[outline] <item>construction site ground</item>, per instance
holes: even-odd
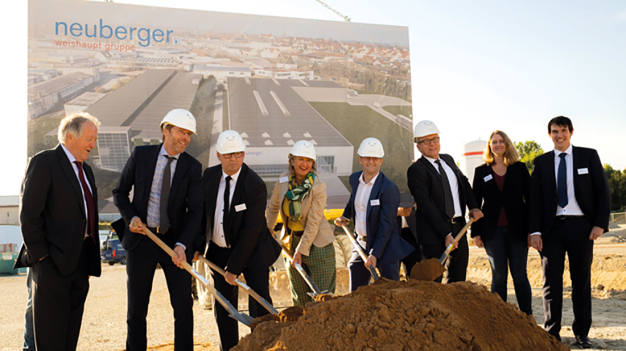
[[[595,243],[592,273],[593,324],[589,335],[598,350],[626,350],[626,229],[616,229],[606,234]],[[126,275],[124,266],[103,265],[103,277],[90,279],[91,288],[86,302],[78,350],[124,350],[126,331]],[[27,294],[25,274],[0,277],[0,350],[15,350],[20,348],[23,341],[24,315]],[[148,318],[148,343],[150,350],[173,350],[173,315],[163,273],[159,270],[155,276]],[[217,329],[212,311],[205,308],[204,304],[194,301],[194,332],[195,350],[219,350]],[[532,286],[534,317],[540,326],[543,322],[543,315],[541,293],[541,268],[538,254],[532,248],[529,255],[528,274]],[[492,278],[488,260],[483,249],[471,247],[468,280],[488,286]],[[571,305],[571,288],[566,263],[565,282],[565,293],[562,336],[564,345],[575,349],[571,327],[573,316]],[[347,293],[347,271],[341,268],[338,275],[338,293]],[[274,287],[286,289],[282,273],[273,274]],[[288,290],[276,297],[277,306],[288,304]],[[509,281],[508,302],[516,303],[512,282]],[[251,331],[240,323],[240,336],[246,335]],[[476,306],[476,308],[489,308],[489,306]]]

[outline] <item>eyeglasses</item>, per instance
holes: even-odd
[[[243,157],[244,153],[242,152],[234,152],[236,153],[222,154],[222,156],[226,159],[230,159],[234,156],[235,158],[239,158]]]
[[[440,137],[435,137],[430,139],[426,139],[416,142],[419,144],[421,144],[428,145],[432,143],[437,144],[440,142]]]

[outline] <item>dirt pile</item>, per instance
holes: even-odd
[[[445,285],[426,281],[397,282],[380,279],[376,284],[360,288],[354,293],[325,301],[308,303],[302,317],[296,322],[283,322],[271,321],[258,324],[252,333],[243,338],[234,350],[241,351],[280,350],[397,351],[408,350],[471,350],[475,351],[504,350],[569,350],[537,326],[533,318],[528,317],[511,304],[504,303],[497,295],[491,293],[483,286],[468,282]]]

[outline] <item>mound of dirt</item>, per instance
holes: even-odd
[[[381,279],[374,284],[362,287],[353,293],[324,301],[307,303],[303,316],[295,322],[281,322],[274,321],[262,322],[233,349],[239,351],[280,350],[396,351],[407,350],[470,350],[474,351],[505,350],[569,350],[538,326],[532,317],[528,317],[511,304],[504,303],[496,294],[491,294],[486,287],[469,282],[445,285],[423,281],[398,282]]]

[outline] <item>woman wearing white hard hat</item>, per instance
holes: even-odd
[[[267,224],[271,231],[274,227],[279,213],[285,226],[285,236],[284,241],[294,258],[294,262],[300,263],[309,273],[310,277],[321,291],[328,291],[334,294],[336,283],[336,272],[334,244],[334,234],[324,215],[324,210],[327,198],[326,186],[316,175],[315,160],[316,156],[313,144],[305,140],[301,140],[294,144],[289,155],[289,172],[282,174],[276,184],[270,201],[267,207]],[[306,293],[311,291],[304,280],[293,266],[289,265],[287,272],[291,285],[291,292],[294,305],[304,307],[306,302],[313,301]]]

